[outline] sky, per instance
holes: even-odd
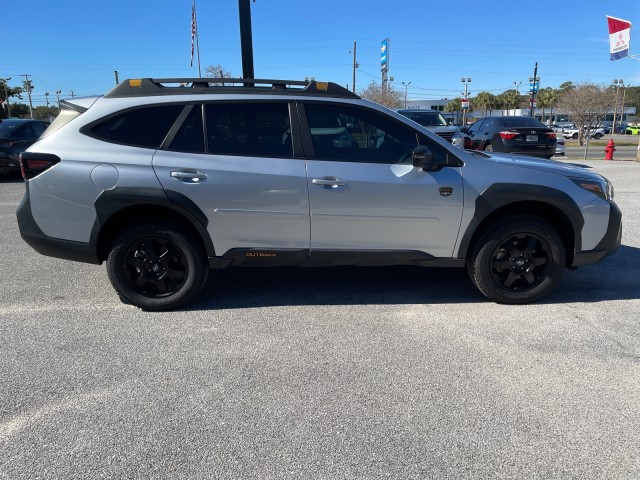
[[[640,86],[640,60],[629,58],[610,61],[606,15],[629,20],[640,29],[640,5],[634,0],[588,0],[565,2],[538,0],[534,2],[497,1],[367,0],[255,0],[251,5],[255,78],[302,80],[307,76],[352,87],[353,47],[357,43],[356,91],[366,88],[372,81],[380,82],[380,50],[382,40],[389,38],[389,74],[396,89],[406,91],[409,99],[421,100],[459,97],[464,90],[461,78],[472,78],[468,87],[471,97],[484,90],[497,94],[516,87],[525,94],[537,61],[541,88],[558,86],[567,81],[610,85],[615,78],[633,86]],[[0,78],[10,78],[9,86],[19,86],[27,73],[33,82],[33,106],[45,104],[45,92],[50,92],[49,101],[55,100],[55,91],[61,90],[60,98],[106,94],[115,84],[116,69],[120,79],[148,77],[198,77],[197,57],[190,68],[192,0],[32,0],[25,2],[2,0],[3,23],[0,29]],[[203,76],[207,65],[220,65],[235,77],[243,76],[237,0],[196,0],[200,63]],[[640,54],[640,31],[631,30],[631,54]]]

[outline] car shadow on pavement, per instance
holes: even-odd
[[[209,279],[198,299],[192,304],[190,309],[199,310],[233,309],[238,308],[297,305],[432,304],[490,302],[473,285],[468,277],[465,269],[443,268],[397,267],[267,268],[238,268],[211,272]],[[541,304],[583,303],[640,298],[640,248],[623,246],[615,253],[598,264],[582,267],[575,271],[565,270],[562,280],[551,293],[536,303]]]
[[[10,173],[4,173],[0,174],[0,184],[13,183],[19,183],[24,182],[24,180],[20,172],[12,172]]]
[[[471,284],[464,269],[441,268],[397,267],[344,267],[310,268],[285,267],[271,268],[236,268],[211,272],[209,279],[198,299],[191,305],[191,309],[231,309],[252,307],[306,305],[415,304],[430,303],[461,303],[482,301],[483,297]]]

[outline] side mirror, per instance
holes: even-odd
[[[433,154],[427,146],[423,145],[418,145],[414,150],[412,155],[413,161],[413,166],[416,167],[421,168],[425,171],[435,171],[439,170],[442,166],[434,163],[434,158]]]

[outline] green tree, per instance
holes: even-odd
[[[490,116],[491,110],[497,108],[498,102],[497,97],[489,92],[484,91],[479,93],[476,97],[471,99],[472,104],[479,109],[484,111],[486,117],[488,111]]]
[[[56,117],[59,112],[58,111],[57,107],[48,106],[38,106],[34,108],[34,118],[37,119],[48,120]]]
[[[11,115],[12,117],[21,118],[28,118],[29,116],[29,106],[25,104],[21,103],[12,103],[11,106]]]
[[[520,96],[516,89],[511,89],[504,92],[497,96],[498,106],[499,108],[512,109],[516,109],[520,103]]]
[[[538,107],[543,108],[543,114],[542,118],[543,124],[545,120],[544,109],[546,108],[550,108],[550,116],[549,114],[550,124],[553,120],[553,108],[557,105],[559,97],[559,91],[550,87],[542,88],[538,93],[537,99]]]
[[[11,87],[5,79],[0,79],[0,97],[5,103],[3,109],[0,109],[0,118],[7,118],[7,116],[14,116],[16,115],[13,109],[13,103],[11,100],[12,96],[22,100],[22,87]]]

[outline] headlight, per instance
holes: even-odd
[[[571,180],[580,187],[593,193],[601,198],[605,200],[613,200],[614,195],[614,191],[613,186],[609,181],[603,178],[602,180],[589,180],[573,178]]]

